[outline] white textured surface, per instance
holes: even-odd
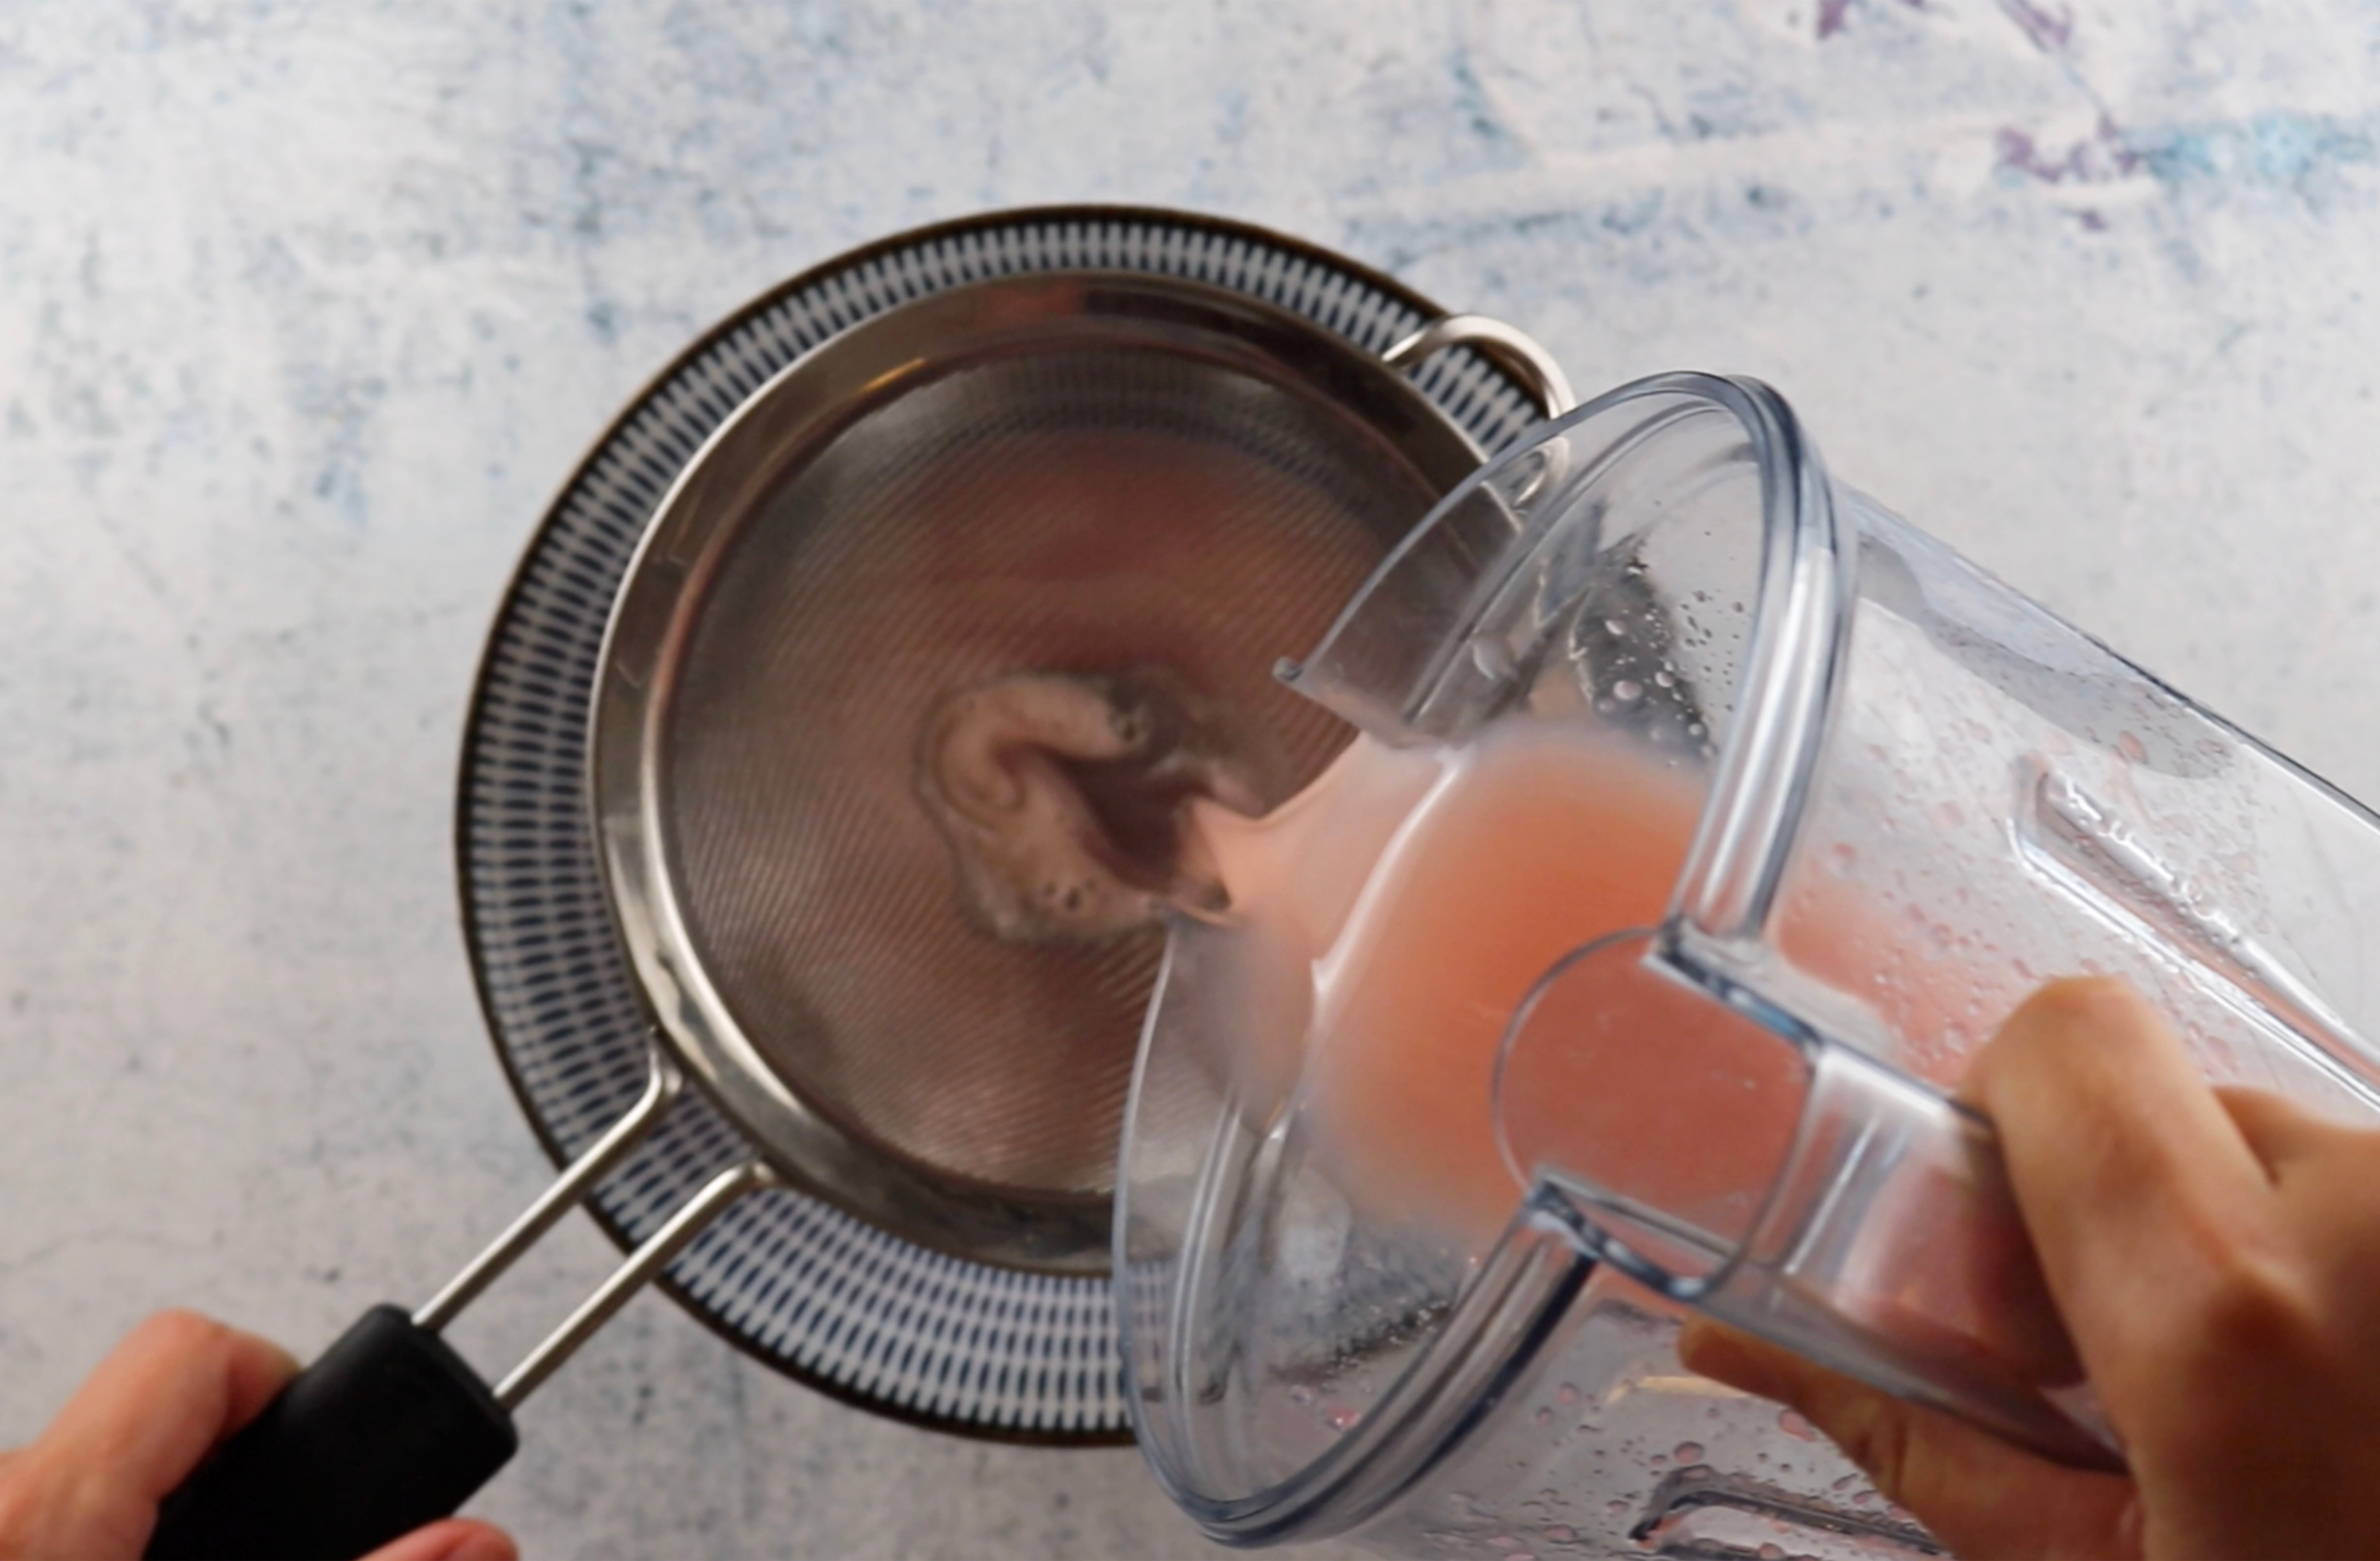
[[[312,1350],[370,1300],[419,1298],[536,1189],[545,1172],[483,1040],[456,926],[448,835],[454,753],[480,637],[528,526],[611,411],[697,329],[784,274],[892,229],[991,206],[1082,198],[1191,206],[1279,225],[1536,332],[1587,388],[1666,367],[1752,371],[1796,400],[1838,470],[2360,796],[2380,797],[2380,427],[2374,255],[2380,252],[2380,6],[2346,0],[2109,4],[2043,0],[1219,1],[1214,6],[568,0],[8,0],[0,16],[0,1444],[27,1435],[115,1335],[157,1304],[198,1303]],[[649,1296],[531,1402],[525,1454],[477,1504],[545,1555],[1098,1556],[1197,1551],[1128,1452],[1060,1454],[968,1445],[862,1418],[771,1375]],[[527,1342],[601,1266],[601,1240],[571,1228],[463,1326],[465,1349],[492,1364]]]

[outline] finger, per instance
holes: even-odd
[[[2338,1309],[2329,1314],[2345,1337],[2362,1337],[2365,1328],[2380,1336],[2380,1204],[2371,1193],[2380,1183],[2380,1131],[2342,1123],[2269,1093],[2225,1087],[2216,1093],[2242,1136],[2268,1171],[2287,1226],[2298,1233],[2300,1258]]]
[[[1977,1057],[1961,1091],[1991,1119],[1998,1133],[2011,1188],[2052,1294],[2088,1373],[2119,1425],[2171,1384],[2166,1348],[2177,1332],[2158,1320],[2199,1316],[2215,1290],[2281,1240],[2271,1177],[2162,1016],[2122,981],[2099,979],[2054,983],[2024,1003]]]
[[[517,1561],[517,1545],[505,1531],[475,1519],[449,1519],[429,1524],[370,1554],[363,1561]]]
[[[2140,1543],[2135,1487],[2125,1476],[2073,1470],[2030,1454],[1949,1416],[1903,1402],[1776,1347],[1698,1317],[1682,1333],[1678,1350],[1686,1367],[1751,1393],[1783,1402],[1804,1416],[1867,1473],[1880,1493],[1915,1516],[1957,1555],[1998,1556],[2136,1556]]]
[[[157,1499],[178,1484],[222,1436],[258,1412],[296,1367],[276,1347],[191,1313],[171,1312],[153,1316],[128,1336],[80,1386],[39,1438],[11,1459],[0,1489],[0,1554],[131,1557],[141,1553],[154,1526]]]
[[[2286,1168],[2336,1143],[2343,1135],[2358,1131],[2325,1119],[2273,1093],[2235,1086],[2217,1086],[2214,1093],[2251,1152],[2265,1168],[2270,1180],[2277,1183]]]
[[[76,1392],[28,1453],[55,1467],[78,1470],[113,1493],[152,1504],[176,1486],[218,1442],[259,1413],[297,1369],[296,1362],[274,1344],[191,1312],[170,1311],[150,1317],[125,1338]]]

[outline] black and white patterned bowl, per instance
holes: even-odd
[[[1135,271],[1233,289],[1305,317],[1378,354],[1443,311],[1385,277],[1294,240],[1215,219],[1129,208],[1055,208],[989,214],[894,237],[826,263],[761,296],[693,345],[625,409],[582,463],[541,521],[492,627],[468,717],[458,790],[456,841],[464,917],[481,1000],[504,1066],[541,1141],[559,1164],[579,1153],[638,1098],[650,1071],[650,1024],[614,928],[589,827],[586,761],[589,702],[609,611],[638,538],[672,481],[712,430],[776,371],[844,328],[917,297],[995,276],[1067,270]],[[662,1282],[679,1301],[747,1351],[815,1387],[877,1412],[970,1434],[1053,1444],[1129,1439],[1108,1280],[990,1268],[924,1250],[798,1192],[776,1189],[743,1198],[672,1264]],[[598,1220],[624,1247],[643,1240],[713,1174],[752,1153],[720,1112],[690,1091],[590,1201]],[[1500,449],[1538,416],[1525,389],[1483,358],[1460,349],[1428,359],[1415,382],[1485,452]]]

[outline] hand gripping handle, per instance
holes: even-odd
[[[275,1561],[358,1556],[423,1524],[452,1513],[513,1457],[519,1442],[510,1414],[468,1364],[437,1336],[417,1325],[403,1309],[383,1303],[369,1311],[164,1503],[147,1555],[175,1561]]]
[[[445,1289],[411,1316],[394,1305],[374,1307],[166,1499],[146,1555],[152,1558],[241,1557],[249,1561],[360,1556],[427,1522],[450,1515],[509,1459],[518,1444],[510,1414],[552,1372],[733,1202],[749,1191],[780,1184],[763,1162],[748,1161],[722,1170],[683,1204],[504,1380],[491,1387],[439,1337],[439,1331],[626,1155],[674,1101],[683,1078],[659,1057],[644,1096]]]

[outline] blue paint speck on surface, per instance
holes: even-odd
[[[1477,146],[1487,166],[1512,168],[1527,161],[1527,150],[1503,120],[1480,79],[1469,49],[1456,49],[1449,58],[1447,68],[1455,89],[1454,108]]]
[[[2186,126],[2131,132],[2128,139],[2150,175],[2169,185],[2206,180],[2242,181],[2278,185],[2294,184],[2343,164],[2370,163],[2375,147],[2370,131],[2328,116],[2270,111],[2240,124]]]

